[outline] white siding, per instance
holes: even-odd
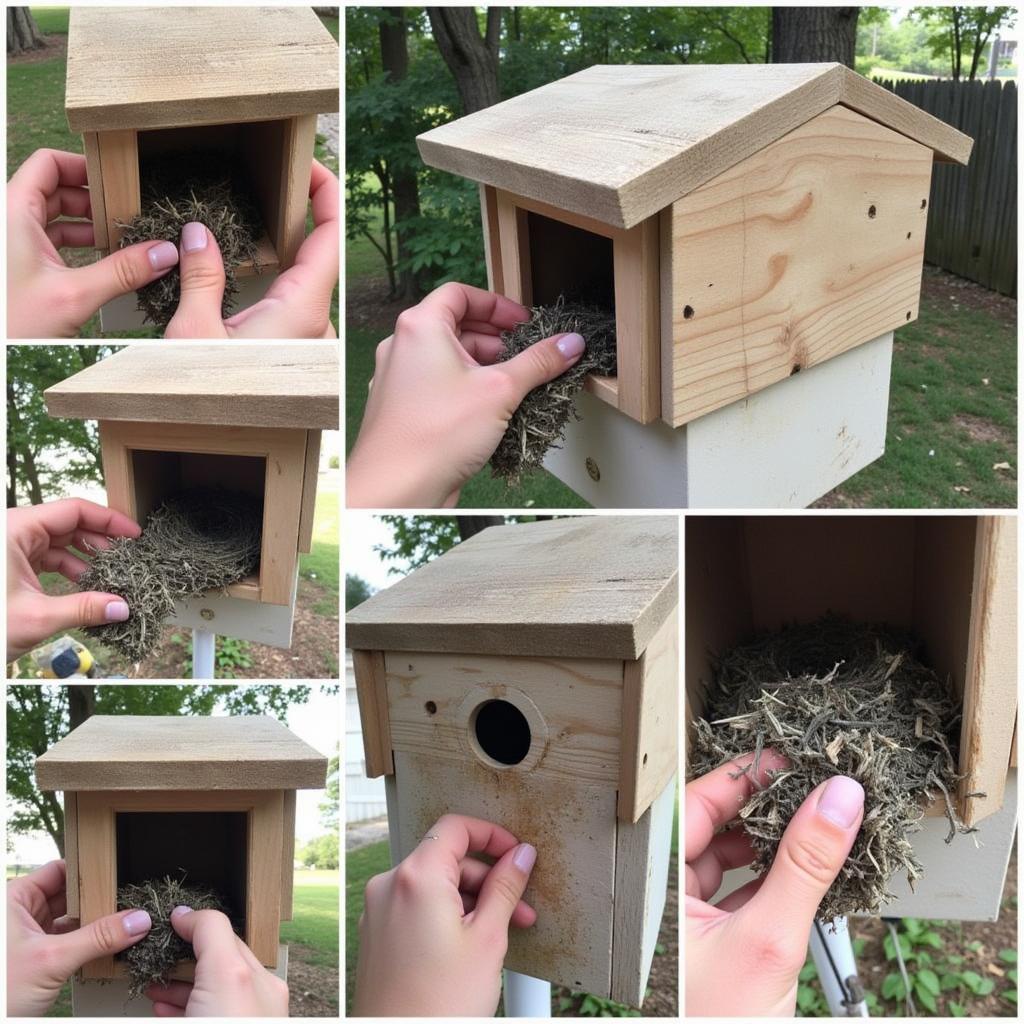
[[[385,785],[383,777],[372,779],[366,778],[363,740],[359,715],[351,651],[346,650],[345,682],[345,775],[346,823],[355,823],[386,815]]]

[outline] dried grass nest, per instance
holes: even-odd
[[[95,551],[89,568],[78,581],[80,590],[112,593],[124,598],[131,613],[127,621],[86,628],[86,632],[123,653],[134,664],[152,652],[160,638],[161,626],[171,614],[177,600],[228,587],[250,575],[259,565],[262,522],[262,501],[251,495],[210,488],[195,488],[169,498],[148,517],[139,539],[117,538],[108,549]]]
[[[718,659],[703,718],[696,722],[689,769],[692,778],[753,750],[755,770],[763,750],[770,747],[788,758],[789,768],[768,772],[771,784],[755,793],[740,812],[738,824],[747,830],[755,853],[753,868],[759,876],[769,869],[786,826],[809,792],[833,775],[844,774],[859,780],[865,791],[865,819],[848,860],[820,906],[820,917],[825,920],[856,912],[874,913],[893,896],[886,887],[891,876],[903,870],[912,886],[923,870],[907,836],[919,830],[925,802],[941,796],[949,824],[948,844],[957,833],[976,832],[961,821],[950,799],[958,783],[957,740],[960,713],[942,679],[917,659],[917,646],[911,636],[885,626],[857,624],[835,616],[762,635],[725,653]]]
[[[580,360],[558,378],[531,391],[514,413],[499,444],[490,461],[493,476],[514,486],[524,474],[541,466],[547,451],[562,439],[570,417],[576,416],[574,402],[588,374],[613,375],[617,372],[615,314],[594,305],[567,301],[561,296],[553,305],[533,307],[529,320],[502,334],[504,349],[501,360],[507,360],[544,338],[563,333],[579,333],[585,338],[586,348]]]

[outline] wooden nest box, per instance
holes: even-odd
[[[617,322],[617,378],[590,378],[580,408],[594,418],[603,402],[636,422],[661,426],[658,444],[670,447],[672,432],[750,399],[802,372],[818,367],[915,319],[918,313],[932,159],[968,162],[971,139],[839,64],[596,66],[437,128],[417,138],[425,163],[479,182],[490,288],[527,305],[551,303],[560,296],[603,302]],[[609,437],[569,433],[565,459],[548,466],[590,501],[626,507],[650,505],[780,506],[789,494],[707,492],[697,454],[689,453],[689,492],[652,494],[650,478],[666,474],[644,453],[647,483],[627,475],[649,438],[618,424],[625,453],[615,456]],[[713,463],[722,464],[723,440],[691,435]],[[825,406],[835,404],[824,372],[813,392]],[[887,361],[878,402],[884,431]],[[817,455],[824,468],[835,456],[834,447]],[[775,419],[808,398],[784,402]],[[794,503],[813,501],[813,483]],[[862,445],[878,457],[878,438]],[[846,378],[847,391],[862,387]]]
[[[501,824],[539,851],[526,897],[539,913],[535,927],[511,934],[507,968],[636,1006],[641,1004],[664,906],[677,764],[677,524],[674,517],[575,517],[531,524],[491,527],[354,609],[347,618],[347,639],[352,647],[368,776],[386,776],[393,863],[410,854],[437,818],[448,812],[476,816]]]
[[[261,560],[254,575],[228,588],[227,595],[207,594],[177,608],[177,623],[278,646],[289,646],[299,557],[311,547],[322,430],[339,427],[337,346],[329,344],[209,345],[188,343],[131,345],[45,391],[47,410],[53,417],[98,420],[108,504],[144,526],[147,516],[167,498],[188,488],[208,486],[256,495],[263,502]]]
[[[141,212],[142,187],[150,170],[181,156],[200,164],[204,156],[226,157],[250,187],[266,231],[259,243],[259,260],[267,281],[292,264],[303,239],[316,129],[316,114],[338,111],[339,81],[337,44],[310,8],[73,7],[68,32],[66,111],[70,129],[83,135],[97,248],[117,249],[121,233],[116,221],[128,222]],[[237,272],[240,280],[255,274],[253,265],[242,265]]]
[[[324,787],[328,761],[276,720],[265,716],[219,717],[92,716],[36,760],[36,781],[42,791],[63,791],[67,874],[67,914],[85,925],[116,910],[116,893],[119,886],[170,877],[213,889],[221,896],[243,939],[263,966],[278,967],[280,921],[291,919],[296,790]],[[124,978],[124,964],[109,955],[87,963],[80,974],[83,980]],[[195,965],[182,963],[173,976],[191,979]]]

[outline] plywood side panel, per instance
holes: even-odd
[[[64,791],[63,796],[65,848],[66,878],[66,912],[68,917],[77,920],[80,916],[80,883],[78,841],[77,793],[72,791]]]
[[[98,135],[94,132],[85,132],[82,137],[84,153],[86,157],[91,213],[94,231],[94,241],[97,248],[104,249],[108,247],[107,223]]]
[[[80,899],[79,906],[81,923],[85,925],[116,912],[116,847],[114,814],[108,803],[106,794],[78,792],[78,838]],[[85,964],[80,971],[83,979],[109,978],[113,976],[114,964],[113,956],[104,956]]]
[[[928,148],[838,105],[824,112],[673,204],[671,218],[672,374],[664,384],[662,416],[676,427],[740,399],[913,320],[917,315],[923,257],[932,154]]]
[[[353,664],[362,731],[366,773],[369,778],[392,775],[394,771],[388,704],[384,652],[355,649],[353,653]]]
[[[137,134],[136,130],[100,131],[97,136],[103,187],[103,208],[106,221],[105,235],[108,247],[116,248],[122,236],[122,229],[117,225],[117,221],[128,223],[141,212],[141,189],[140,185]]]
[[[521,841],[533,844],[539,855],[524,897],[538,912],[537,924],[526,930],[511,930],[505,968],[606,997],[610,992],[616,832],[614,787],[593,786],[574,779],[532,776],[514,784],[507,774],[492,771],[477,763],[455,763],[430,756],[396,751],[395,766],[398,803],[401,808],[399,852],[404,859],[419,843],[437,819],[447,812],[466,814],[502,823]]]
[[[614,257],[617,369],[617,408],[640,423],[649,423],[661,414],[660,236],[659,218],[652,216],[614,242]]]

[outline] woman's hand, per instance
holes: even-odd
[[[516,408],[532,389],[555,378],[577,362],[586,346],[580,334],[566,334],[544,339],[505,362],[496,361],[502,350],[501,333],[528,319],[528,310],[507,298],[465,285],[449,282],[398,316],[394,334],[378,345],[374,378],[358,438],[347,465],[347,499],[349,507],[450,507],[457,503],[460,487],[485,464],[496,449]]]
[[[500,996],[502,964],[507,951],[509,926],[530,927],[536,920],[536,912],[521,899],[536,857],[536,851],[499,826],[471,817],[444,815],[410,855],[395,868],[370,880],[366,888],[364,913],[360,921],[360,941],[354,1009],[355,1016],[493,1016]],[[497,859],[492,867],[469,855],[476,853]]]
[[[737,769],[751,764],[754,755],[745,755],[686,785],[685,805],[686,889],[686,1007],[689,1016],[794,1016],[799,972],[806,958],[810,932],[819,904],[844,864],[863,820],[864,791],[858,782],[845,776],[835,776],[811,792],[788,825],[768,875],[743,886],[713,906],[710,901],[721,884],[724,871],[749,864],[755,856],[744,830],[718,831],[735,818],[752,793],[754,783],[749,772],[733,778]],[[761,787],[771,783],[765,771],[785,767],[785,760],[770,750],[761,756],[756,784]]]

